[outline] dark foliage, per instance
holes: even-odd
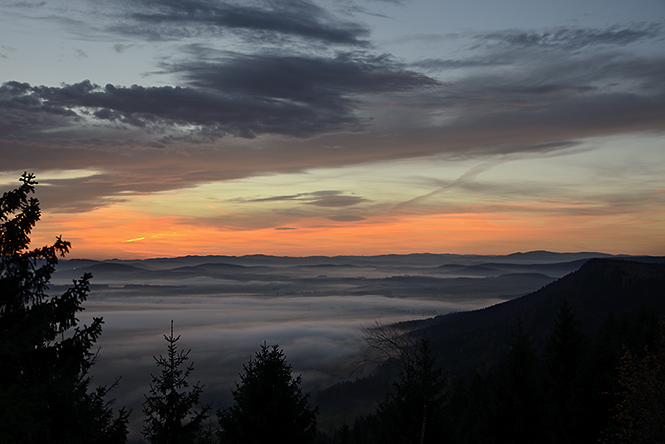
[[[559,310],[557,326],[552,333],[546,353],[538,357],[528,334],[521,327],[519,318],[513,324],[513,331],[508,341],[508,347],[496,369],[483,376],[478,374],[468,383],[459,379],[443,406],[427,419],[428,434],[423,442],[452,442],[464,444],[540,443],[544,444],[573,443],[600,443],[610,444],[662,442],[665,431],[665,365],[663,342],[639,341],[651,337],[643,331],[652,329],[655,316],[648,323],[640,316],[625,318],[620,329],[614,331],[619,338],[610,345],[607,341],[607,331],[599,332],[594,341],[579,332],[580,325],[565,303]],[[414,407],[397,415],[393,401],[398,395],[391,395],[372,415],[357,418],[353,426],[344,425],[328,437],[326,443],[359,443],[420,442],[409,424],[420,410]],[[616,367],[604,367],[607,362],[617,362]],[[610,315],[606,323],[618,326]],[[558,357],[557,365],[553,364],[554,355]],[[658,332],[665,333],[665,324]],[[632,342],[634,349],[626,346]]]
[[[0,200],[0,333],[0,443],[120,443],[126,441],[128,413],[122,408],[116,417],[108,401],[104,400],[111,387],[102,386],[90,391],[91,378],[88,373],[95,360],[95,354],[90,351],[102,330],[102,318],[95,318],[89,326],[79,326],[77,315],[87,297],[91,275],[87,273],[62,295],[52,296],[47,294],[49,281],[60,256],[64,256],[69,251],[70,243],[58,237],[53,245],[29,250],[30,232],[41,216],[38,199],[30,196],[36,183],[32,174],[23,173],[21,186],[13,191],[5,192]]]
[[[240,381],[233,392],[234,404],[230,407],[217,412],[219,427],[219,440],[225,444],[260,444],[274,442],[297,444],[308,444],[314,442],[317,430],[317,419],[318,409],[312,409],[309,403],[309,395],[303,395],[300,387],[301,377],[292,378],[292,367],[287,363],[283,352],[277,345],[269,346],[263,344],[253,360],[246,364]]]
[[[477,312],[456,314],[445,318],[443,324],[425,329],[436,355],[446,360],[446,371],[463,368],[453,363],[457,356],[468,362],[485,362],[472,377],[453,373],[454,383],[443,409],[427,423],[435,441],[444,442],[488,444],[497,443],[603,443],[607,444],[664,442],[665,425],[665,265],[657,263],[646,264],[610,260],[590,262],[579,271],[531,295]],[[369,443],[390,442],[384,433],[395,419],[387,409],[378,407],[373,414],[360,417],[328,436],[328,443]],[[329,399],[342,387],[347,394],[364,386],[348,383],[319,397]],[[488,342],[484,347],[479,346],[477,337],[464,338],[459,331],[451,332],[446,324],[453,324],[469,336],[477,333]],[[500,325],[511,312],[513,317],[507,326]],[[455,350],[451,355],[441,354],[440,350]],[[451,337],[458,339],[457,343],[449,341]]]
[[[606,320],[613,315],[616,323],[621,324],[624,317],[630,318],[639,315],[641,306],[648,307],[651,313],[665,314],[665,265],[662,258],[643,258],[644,262],[609,259],[591,259],[578,270],[528,295],[483,309],[440,316],[422,323],[422,334],[430,339],[433,353],[445,360],[447,374],[469,384],[476,374],[484,376],[495,370],[498,363],[510,347],[507,341],[516,316],[520,312],[523,330],[529,333],[537,356],[543,353],[555,324],[559,307],[566,299],[581,326],[587,342],[604,327]],[[322,424],[331,416],[340,424],[344,422],[352,424],[357,414],[367,415],[366,407],[381,400],[394,375],[381,366],[369,377],[350,383],[337,385],[323,391],[318,396]],[[579,378],[586,374],[604,373],[620,364],[621,353],[615,354],[617,341],[653,341],[653,326],[619,337],[620,325],[605,330],[608,336],[596,349],[600,354],[605,347],[603,362],[595,361],[583,364]],[[420,324],[414,321],[409,327],[416,328]],[[597,402],[606,402],[606,396]],[[345,412],[353,415],[344,417]]]
[[[154,357],[157,366],[161,368],[161,374],[157,376],[152,375],[149,395],[145,396],[143,411],[146,416],[144,421],[143,436],[152,444],[191,444],[203,442],[205,434],[204,422],[208,417],[211,405],[204,405],[199,410],[200,398],[203,388],[198,382],[189,390],[188,378],[193,370],[193,363],[183,369],[182,367],[188,359],[189,352],[177,351],[177,343],[181,336],[174,337],[173,330],[173,322],[171,322],[171,331],[169,336],[164,335],[167,344],[167,356]]]
[[[594,375],[589,371],[591,360],[588,356],[591,348],[582,329],[582,325],[575,315],[567,299],[564,300],[558,311],[553,331],[546,345],[543,357],[543,380],[545,395],[548,401],[546,405],[549,431],[552,439],[558,443],[591,442],[599,438],[593,433],[594,427],[584,427],[595,422],[594,414],[601,408],[594,396]],[[580,436],[584,432],[588,432],[588,435]]]
[[[446,382],[443,376],[443,370],[437,366],[435,357],[431,353],[429,341],[423,338],[418,344],[412,359],[407,361],[392,392],[388,393],[385,400],[379,404],[376,415],[378,419],[378,428],[375,433],[383,443],[419,444],[434,442],[438,442],[437,436],[440,423],[439,419],[444,405],[446,394],[444,390]]]
[[[618,375],[614,380],[613,392],[615,401],[612,408],[608,427],[602,435],[601,442],[606,444],[655,443],[665,441],[665,319],[657,320],[653,314],[642,310],[636,317],[635,321],[625,329],[627,336],[626,344],[622,348],[618,367]]]
[[[665,314],[665,264],[636,262],[611,259],[591,259],[578,270],[528,295],[480,310],[441,317],[436,324],[426,329],[426,333],[432,342],[432,348],[435,353],[445,357],[452,373],[468,380],[476,373],[485,374],[493,368],[510,346],[504,339],[508,337],[517,312],[522,314],[523,329],[530,334],[537,354],[542,353],[556,322],[557,311],[565,298],[586,332],[597,332],[609,314],[635,316],[643,305],[655,312]]]
[[[520,316],[515,323],[514,329],[508,342],[510,348],[500,361],[492,381],[492,396],[489,402],[491,412],[488,429],[493,431],[496,442],[507,442],[519,444],[525,444],[537,442],[542,439],[544,418],[543,413],[544,408],[541,379],[538,370],[538,362],[530,335],[524,331]]]

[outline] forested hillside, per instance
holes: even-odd
[[[449,385],[440,393],[446,397],[445,406],[429,417],[425,442],[484,442],[633,442],[628,437],[651,436],[664,432],[665,392],[663,345],[665,302],[665,264],[594,258],[574,272],[534,293],[481,310],[443,316],[412,330],[411,336],[427,339],[430,350]],[[381,433],[387,426],[380,412],[392,379],[399,381],[405,377],[399,366],[386,362],[370,376],[351,383],[340,384],[319,394],[324,424],[328,413],[335,421],[347,421],[354,426],[337,435],[339,442],[397,442]],[[353,411],[355,418],[345,417],[344,411]],[[652,396],[648,404],[644,404],[646,395]],[[421,442],[417,436],[409,442]]]

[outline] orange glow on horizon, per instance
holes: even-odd
[[[321,218],[308,218],[292,224],[293,229],[266,228],[256,229],[233,229],[221,226],[194,224],[178,217],[156,217],[118,208],[104,207],[88,213],[74,214],[53,214],[45,212],[33,235],[33,246],[52,243],[55,236],[60,235],[73,244],[69,258],[107,259],[111,258],[132,259],[194,255],[232,255],[265,254],[282,256],[406,254],[411,253],[505,254],[521,251],[539,250],[564,251],[595,251],[609,253],[664,255],[665,251],[663,237],[658,230],[659,224],[645,222],[644,229],[637,233],[619,220],[587,216],[545,216],[535,212],[467,213],[393,216],[355,222],[334,222]]]

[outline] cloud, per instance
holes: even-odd
[[[358,46],[367,46],[365,39],[370,33],[364,26],[357,23],[336,18],[326,10],[312,2],[303,0],[287,1],[227,2],[214,2],[199,0],[142,0],[129,5],[127,15],[129,22],[111,27],[112,31],[133,35],[139,35],[152,40],[178,39],[206,35],[217,35],[227,32],[233,32],[248,40],[266,43],[274,42],[287,37],[293,37],[309,41],[318,41],[322,43]]]
[[[604,29],[576,28],[557,28],[541,33],[527,32],[511,30],[482,34],[475,37],[480,41],[490,45],[526,48],[533,47],[542,49],[547,48],[570,51],[578,51],[582,49],[603,45],[618,46],[624,46],[641,41],[654,39],[660,36],[662,28],[660,24],[641,24],[630,27],[615,25]]]
[[[429,104],[433,108],[458,110],[454,124],[441,127],[443,131],[474,127],[481,131],[504,134],[538,128],[543,142],[552,137],[555,127],[559,130],[561,140],[596,135],[645,130],[659,130],[663,123],[660,116],[665,105],[665,89],[658,80],[665,75],[665,60],[661,54],[645,52],[632,53],[623,47],[637,41],[654,41],[661,36],[660,26],[642,26],[637,28],[581,29],[577,30],[567,29],[552,33],[532,34],[506,31],[477,37],[484,43],[475,47],[466,58],[448,59],[429,59],[418,62],[413,66],[432,70],[439,69],[443,72],[459,67],[459,80],[449,82],[439,89]]]
[[[242,95],[280,98],[292,100],[303,103],[315,103],[319,104],[351,94],[371,94],[417,90],[426,87],[436,86],[438,82],[428,77],[408,69],[388,54],[377,55],[361,51],[339,52],[331,56],[320,56],[300,54],[277,54],[271,53],[243,54],[226,52],[217,54],[213,61],[204,62],[196,60],[179,64],[164,65],[165,69],[180,75],[190,85],[217,90],[239,91]],[[200,47],[193,51],[202,51]]]
[[[249,138],[270,134],[305,138],[338,132],[357,133],[377,125],[390,124],[389,113],[401,113],[401,124],[393,129],[409,134],[411,124],[423,134],[433,130],[445,137],[446,133],[464,130],[470,121],[479,132],[497,130],[481,124],[499,118],[502,124],[519,125],[524,119],[551,119],[558,110],[564,111],[556,119],[569,114],[568,109],[585,109],[587,126],[614,116],[626,122],[652,115],[641,123],[641,127],[654,128],[661,124],[658,116],[664,93],[659,81],[665,73],[662,57],[617,52],[621,46],[640,39],[652,39],[661,32],[659,27],[644,26],[636,29],[576,30],[568,29],[536,35],[507,32],[481,35],[478,40],[501,43],[481,47],[483,53],[463,59],[428,59],[412,65],[418,68],[475,68],[459,81],[442,82],[409,69],[389,56],[358,52],[338,53],[332,56],[290,53],[261,53],[247,54],[214,51],[209,48],[190,46],[188,60],[161,63],[163,71],[176,75],[185,83],[181,87],[99,86],[89,81],[58,87],[34,86],[25,83],[9,82],[0,87],[0,136],[13,139],[40,139],[54,142],[85,138],[94,127],[98,134],[114,134],[113,143],[122,138],[164,147],[178,142],[205,143],[226,136]],[[601,44],[610,49],[590,54],[578,61],[568,48],[575,43],[582,49]],[[458,118],[427,129],[429,117],[442,114]],[[564,138],[579,137],[575,130],[581,125],[554,121],[559,128],[571,130]],[[599,133],[609,130],[607,126],[594,132]],[[494,69],[502,66],[511,69],[504,71]]]
[[[132,47],[136,45],[132,44],[125,44],[117,43],[112,46],[112,47],[115,52],[121,54]]]
[[[583,64],[592,72],[608,63],[632,58],[636,55],[627,49],[633,45],[657,45],[662,36],[662,24],[640,24],[625,26],[616,25],[605,28],[556,28],[537,33],[518,30],[506,30],[477,34],[468,34],[464,37],[472,42],[465,49],[464,56],[455,58],[427,58],[416,61],[411,65],[417,69],[423,69],[431,72],[439,70],[449,71],[465,69],[474,72],[492,72],[492,68],[506,69],[511,67],[524,68],[530,71],[539,65],[549,68],[556,67],[556,74],[564,73],[566,65]],[[519,71],[497,71],[502,76],[519,73]],[[604,70],[603,75],[611,75],[612,71]],[[595,59],[597,64],[589,63],[589,59]],[[654,61],[661,59],[653,53]],[[512,81],[518,84],[521,76]]]
[[[357,130],[368,124],[354,114],[359,102],[354,96],[417,89],[436,84],[433,80],[405,69],[389,57],[345,53],[331,58],[298,56],[250,56],[234,54],[217,63],[192,63],[170,67],[191,85],[186,87],[100,86],[88,81],[57,87],[37,86],[16,82],[7,82],[0,87],[0,110],[4,111],[0,127],[0,136],[22,136],[53,128],[74,130],[80,125],[105,125],[118,129],[131,127],[162,134],[161,142],[182,139],[198,142],[214,140],[227,135],[250,138],[263,134],[274,134],[303,137],[341,130]]]
[[[361,216],[351,215],[336,215],[334,216],[329,216],[328,219],[333,221],[344,222],[352,222],[365,220],[367,219]]]
[[[32,130],[47,130],[64,126],[69,126],[71,122],[79,117],[76,112],[66,107],[45,103],[38,94],[34,94],[29,84],[12,81],[0,85],[0,137],[12,138],[24,136]]]
[[[308,203],[310,205],[318,206],[323,207],[345,207],[357,205],[359,203],[366,201],[366,199],[356,196],[325,196]]]
[[[11,3],[11,6],[16,8],[31,9],[38,9],[43,7],[46,6],[47,1],[34,1],[22,0],[20,1],[15,1]]]
[[[548,155],[556,151],[567,151],[584,138],[634,132],[659,132],[665,125],[665,60],[660,52],[632,51],[634,43],[655,43],[663,34],[654,24],[592,29],[559,28],[540,33],[513,31],[475,34],[465,56],[422,60],[411,65],[385,54],[375,54],[365,48],[359,51],[314,48],[307,50],[294,46],[271,50],[261,45],[246,52],[217,50],[204,41],[178,46],[178,53],[160,62],[161,72],[177,79],[176,86],[98,85],[90,81],[54,86],[38,86],[12,80],[0,86],[0,146],[6,171],[24,171],[27,151],[34,170],[52,169],[54,163],[75,169],[97,169],[99,175],[50,183],[55,187],[44,191],[44,203],[61,212],[81,212],[126,200],[133,193],[147,193],[187,188],[205,182],[222,181],[270,173],[293,172],[439,155],[452,160],[477,159],[480,164],[492,157],[517,154]],[[296,194],[257,198],[255,202],[292,201],[323,208],[346,208],[366,202],[361,197],[342,192],[332,196]],[[182,14],[196,3],[179,4],[167,3],[163,14]],[[320,215],[341,223],[359,215]],[[277,225],[291,226],[285,217]],[[304,11],[306,3],[294,5]],[[282,8],[272,3],[264,8]]]
[[[318,192],[310,193],[313,198],[308,204],[311,205],[323,207],[344,207],[353,206],[368,200],[358,196],[344,195],[336,191],[320,191]]]
[[[269,202],[292,201],[301,202],[310,205],[325,207],[342,207],[353,206],[368,200],[359,196],[345,195],[343,192],[334,190],[319,191],[304,193],[300,193],[292,195],[275,196],[262,198],[248,199],[234,199],[234,202],[245,203],[258,203]]]

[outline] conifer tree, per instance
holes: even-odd
[[[182,367],[189,358],[190,351],[178,351],[177,343],[181,336],[175,337],[173,331],[173,321],[171,321],[171,331],[169,336],[164,335],[167,344],[167,356],[154,357],[157,366],[161,368],[161,374],[157,376],[152,375],[149,395],[145,396],[143,411],[147,418],[144,420],[143,437],[152,444],[193,444],[202,441],[205,431],[203,421],[209,417],[208,413],[211,407],[207,404],[198,409],[203,388],[198,382],[190,390],[186,390],[189,386],[188,379],[193,369],[193,363],[183,369]]]
[[[618,401],[611,413],[611,425],[605,433],[601,442],[614,444],[635,443],[650,443],[663,442],[665,435],[665,351],[662,347],[665,343],[665,324],[661,323],[657,328],[659,332],[655,334],[662,339],[653,344],[653,350],[648,346],[634,352],[624,345],[617,378],[617,389]],[[645,325],[643,315],[638,314],[634,322],[633,329],[645,328],[645,334],[654,334],[649,331],[653,326]]]
[[[544,420],[543,415],[543,400],[542,383],[534,347],[530,335],[523,330],[521,314],[517,318],[508,344],[510,348],[504,355],[499,363],[492,382],[494,403],[490,426],[496,442],[505,442],[530,444],[543,441]]]
[[[77,315],[88,295],[91,275],[87,273],[60,296],[47,293],[50,279],[60,256],[64,256],[69,250],[71,244],[58,237],[53,245],[29,249],[31,231],[41,216],[38,199],[30,197],[37,183],[33,174],[24,173],[21,179],[22,185],[13,191],[5,192],[0,200],[0,443],[121,443],[126,441],[128,413],[122,408],[116,416],[105,398],[111,388],[104,386],[88,391],[92,378],[88,373],[97,355],[90,350],[102,332],[102,318],[94,318],[90,325],[79,326]]]
[[[547,416],[551,433],[556,442],[562,444],[582,441],[589,442],[597,440],[590,428],[594,424],[590,415],[594,413],[590,408],[592,400],[592,381],[588,372],[586,358],[588,354],[586,338],[581,325],[568,301],[564,299],[558,310],[553,331],[546,345],[543,358]]]
[[[435,358],[432,354],[428,339],[421,339],[416,349],[410,354],[413,358],[406,361],[400,375],[400,380],[395,383],[394,389],[379,406],[377,410],[383,442],[389,443],[420,444],[437,441],[436,430],[440,422],[440,417],[446,396],[445,387],[446,382],[443,376],[443,369],[437,366]]]
[[[244,368],[240,384],[236,383],[236,389],[233,393],[234,403],[231,407],[217,411],[220,441],[225,444],[254,444],[275,443],[308,444],[313,442],[316,434],[318,409],[312,409],[309,403],[309,395],[303,395],[301,388],[301,375],[293,379],[291,365],[287,363],[283,352],[278,345],[268,346],[265,343]]]

